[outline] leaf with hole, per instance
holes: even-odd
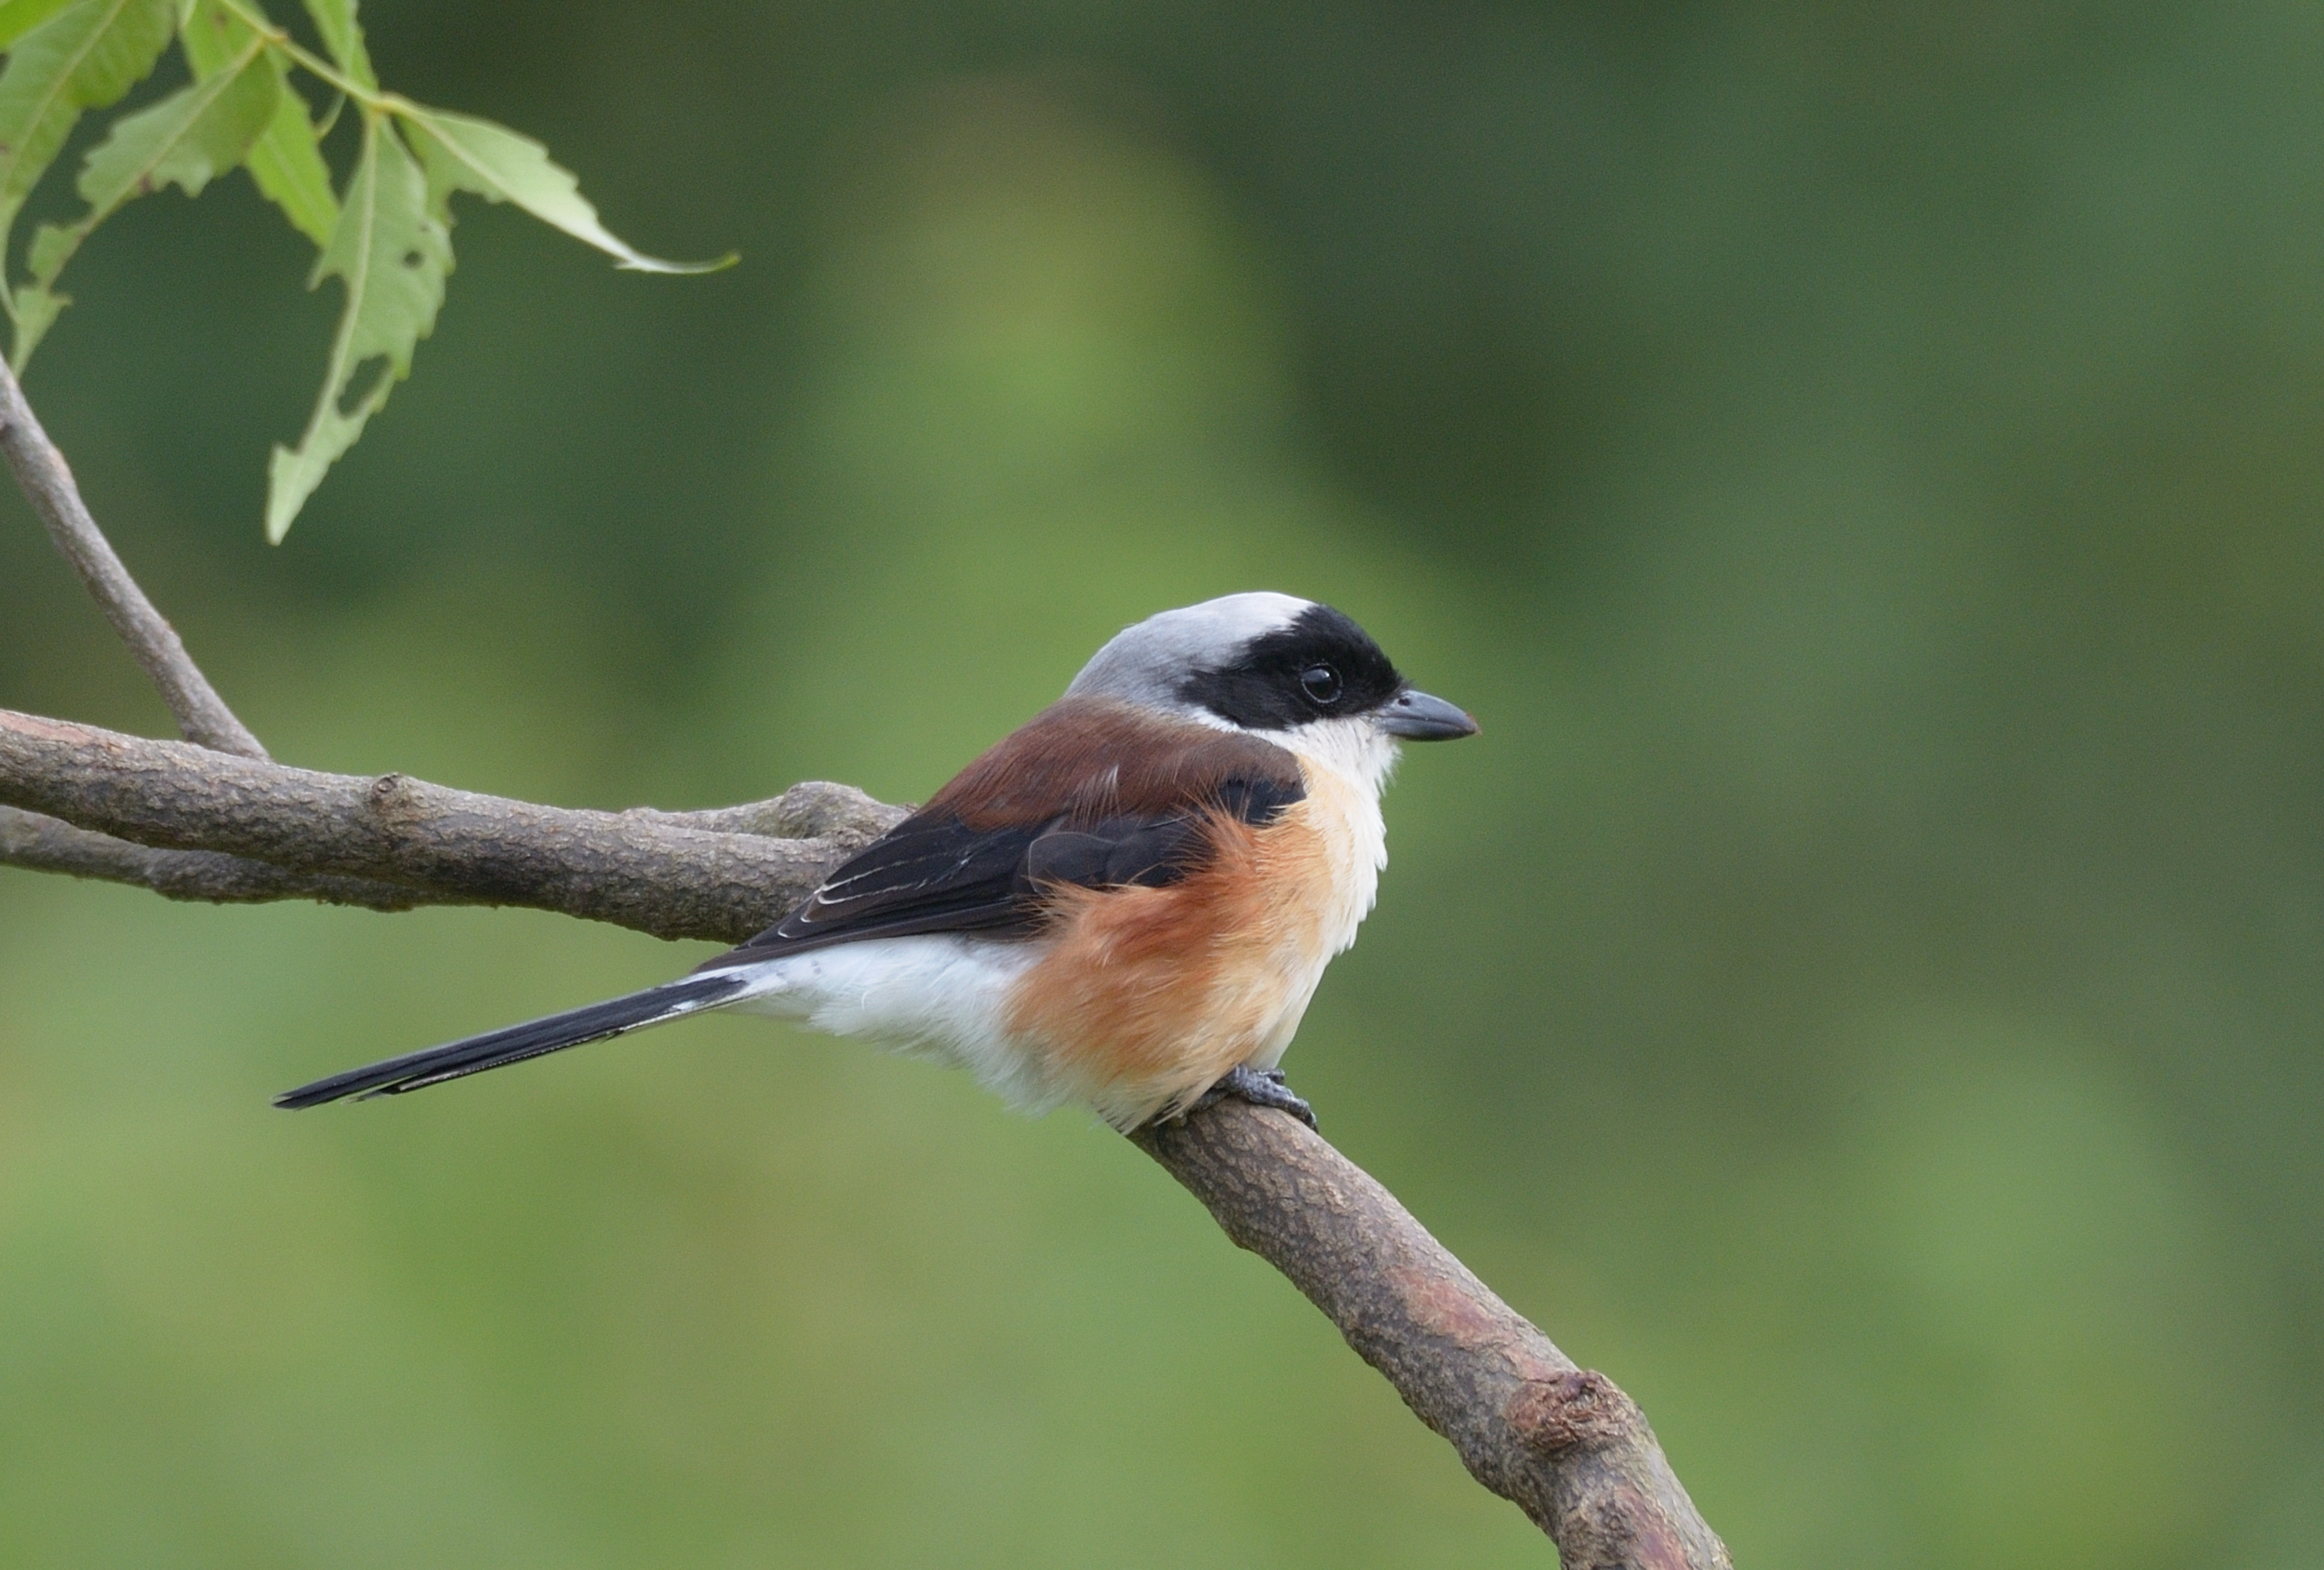
[[[239,163],[273,115],[280,84],[254,35],[236,60],[225,69],[115,121],[106,139],[89,152],[77,183],[89,209],[70,226],[42,225],[28,252],[28,265],[45,319],[20,313],[14,362],[20,372],[63,301],[52,290],[61,269],[97,226],[129,200],[172,183],[197,197],[211,179]]]
[[[264,65],[276,78],[278,92],[272,120],[249,149],[244,162],[259,190],[283,213],[293,226],[320,247],[327,245],[337,217],[337,203],[319,148],[320,133],[311,119],[307,103],[291,85],[283,58],[269,50]],[[180,32],[182,48],[198,81],[230,67],[255,35],[243,18],[214,0],[196,0]],[[263,15],[256,5],[242,0],[244,8]]]
[[[110,106],[149,73],[172,33],[177,14],[171,0],[76,0],[16,41],[0,74],[0,245],[4,245],[29,193],[60,150],[83,111]]]
[[[384,405],[394,383],[409,374],[416,343],[431,332],[453,260],[447,229],[429,210],[427,180],[386,118],[366,112],[362,144],[330,238],[317,263],[313,282],[337,276],[346,289],[346,300],[320,395],[297,448],[274,448],[270,467],[266,527],[269,541],[279,542],[330,467],[359,438],[369,417]]]
[[[448,198],[453,191],[468,191],[495,202],[506,201],[608,254],[625,269],[666,273],[692,273],[714,271],[733,264],[735,254],[701,263],[675,263],[643,254],[604,228],[593,205],[579,193],[577,178],[551,161],[544,144],[489,121],[392,99],[392,106],[411,135],[412,143],[427,171],[430,210],[448,224]]]

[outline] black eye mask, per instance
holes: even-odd
[[[1237,725],[1254,730],[1286,729],[1320,720],[1370,713],[1390,702],[1403,688],[1404,681],[1384,652],[1353,620],[1330,606],[1312,605],[1289,624],[1250,641],[1227,664],[1194,672],[1179,685],[1178,697]]]

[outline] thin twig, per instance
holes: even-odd
[[[343,73],[330,61],[304,48],[285,30],[270,23],[263,14],[237,0],[222,0],[223,6],[286,59],[318,78],[340,94],[373,109],[386,107],[389,96]]]
[[[30,811],[0,814],[0,861],[158,886],[250,891],[195,898],[332,898],[369,887],[389,909],[401,888],[414,900],[525,904],[612,921],[663,936],[741,939],[782,915],[838,861],[902,816],[844,786],[798,786],[775,801],[701,814],[576,812],[447,790],[391,774],[372,779],[319,773],[0,710],[0,801]],[[1275,1113],[1228,1102],[1131,1137],[1204,1203],[1234,1242],[1268,1260],[1314,1303],[1488,1488],[1515,1502],[1557,1543],[1564,1570],[1729,1570],[1728,1553],[1694,1509],[1639,1410],[1606,1376],[1581,1369],[1459,1263],[1384,1188],[1299,1122]]]
[[[266,751],[220,697],[189,655],[175,630],[144,595],[96,524],[79,494],[69,467],[32,412],[12,370],[0,362],[0,450],[51,537],[157,688],[186,739],[213,750],[263,760]]]

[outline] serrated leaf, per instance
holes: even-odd
[[[448,232],[429,211],[426,179],[390,123],[366,112],[361,150],[340,207],[339,219],[317,264],[313,282],[336,276],[344,282],[347,296],[319,398],[297,449],[275,447],[270,466],[266,531],[270,541],[278,543],[334,462],[355,444],[369,418],[384,405],[394,383],[409,374],[416,342],[431,332],[453,260]]]
[[[23,36],[9,52],[5,70],[0,70],[0,247],[30,192],[55,157],[84,109],[109,106],[150,72],[174,29],[173,0],[78,0]]]
[[[264,64],[276,77],[278,96],[272,120],[249,150],[244,162],[261,192],[281,211],[293,226],[320,247],[327,244],[337,217],[337,204],[319,148],[319,134],[281,57],[270,51]],[[181,42],[194,76],[199,80],[228,67],[246,48],[254,34],[246,22],[214,0],[194,0],[181,28]]]
[[[664,273],[701,273],[733,264],[733,254],[705,263],[676,263],[645,255],[604,229],[593,205],[579,194],[577,177],[551,161],[545,145],[492,122],[394,99],[392,105],[410,132],[428,175],[429,209],[448,222],[447,199],[455,189],[481,195],[493,201],[506,201],[615,258],[622,268]]]
[[[304,0],[305,6],[331,57],[348,76],[363,87],[376,89],[377,84],[356,17],[357,0]]]
[[[254,40],[236,63],[115,122],[106,139],[89,152],[77,185],[89,209],[71,226],[43,225],[36,234],[27,257],[32,288],[51,291],[60,272],[96,227],[129,200],[174,183],[196,197],[214,177],[237,165],[273,115],[279,85]],[[57,310],[44,302],[42,321],[19,318],[13,361],[20,374]]]
[[[76,185],[94,210],[91,222],[117,209],[124,202],[173,183],[197,197],[211,179],[236,166],[272,116],[278,87],[272,73],[263,69],[260,53],[254,50],[238,67],[191,84],[115,123],[106,139],[90,152]]]
[[[0,50],[14,45],[15,41],[60,11],[71,0],[0,0]]]

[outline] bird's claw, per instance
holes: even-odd
[[[1319,1128],[1312,1104],[1287,1087],[1283,1072],[1278,1069],[1255,1069],[1239,1065],[1216,1082],[1187,1108],[1187,1113],[1196,1113],[1231,1097],[1255,1105],[1283,1111],[1299,1120],[1314,1131]]]

